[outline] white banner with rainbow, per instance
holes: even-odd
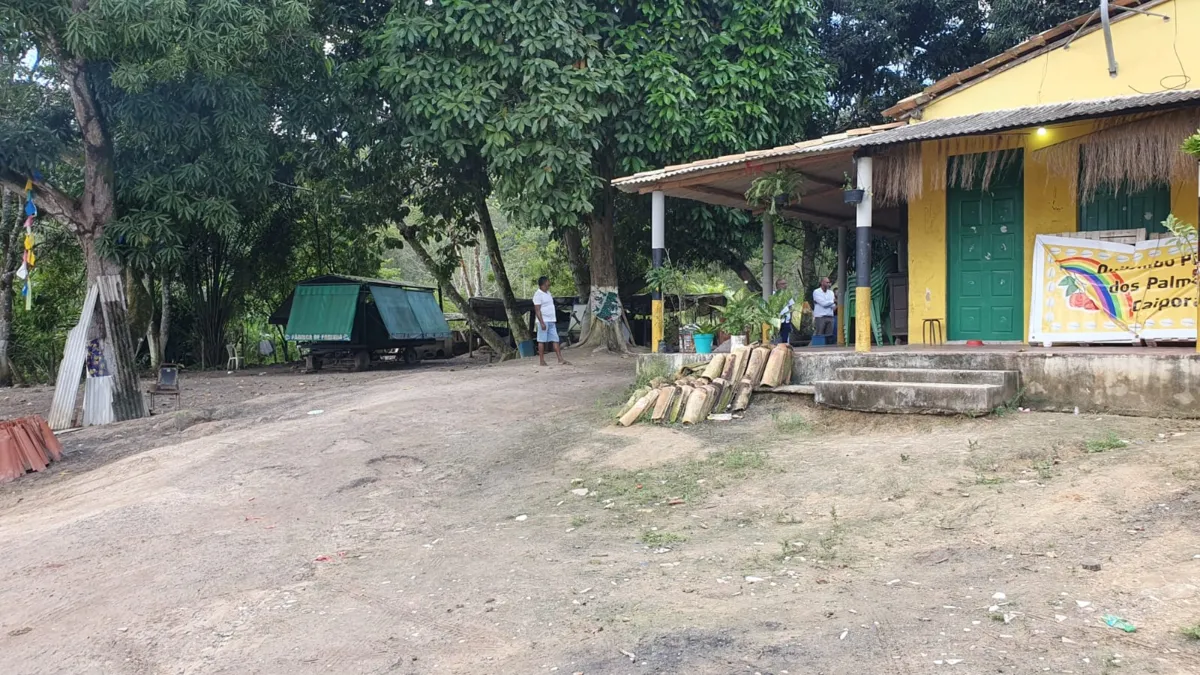
[[[1038,235],[1034,249],[1030,320],[1030,343],[1127,343],[1141,339],[1170,340],[1192,340],[1196,338],[1198,313],[1195,244],[1174,237],[1139,242],[1134,245],[1065,237]]]

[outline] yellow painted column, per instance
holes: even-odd
[[[871,286],[860,286],[855,289],[856,310],[855,315],[856,324],[855,339],[855,352],[869,352],[871,343],[871,329],[870,320]]]
[[[651,338],[652,352],[659,352],[659,343],[663,340],[664,332],[664,321],[663,300],[660,298],[651,300],[651,317],[652,323]]]

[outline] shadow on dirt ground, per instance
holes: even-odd
[[[815,408],[799,397],[759,396],[745,419],[690,428],[616,427],[610,422],[632,379],[632,360],[575,354],[576,366],[539,368],[524,362],[331,376],[318,387],[300,376],[231,376],[212,385],[212,405],[78,434],[55,472],[0,487],[0,573],[12,582],[0,588],[0,649],[6,673],[856,673],[962,672],[967,673],[1200,673],[1198,648],[1181,630],[1200,622],[1200,536],[1196,528],[1200,424],[1183,421],[1028,413],[976,419],[872,416]],[[1105,625],[1108,614],[1136,624],[1135,634]]]

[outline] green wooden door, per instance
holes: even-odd
[[[1020,167],[1008,176],[994,180],[988,191],[948,189],[947,233],[948,245],[948,293],[947,340],[1023,341],[1024,337],[1023,291],[1023,208]]]
[[[1086,202],[1080,201],[1078,227],[1079,231],[1096,231],[1146,228],[1148,234],[1166,231],[1162,224],[1170,212],[1170,187],[1165,184],[1157,184],[1136,193],[1123,186],[1119,189],[1102,191]]]

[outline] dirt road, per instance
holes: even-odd
[[[987,419],[900,418],[822,411],[793,400],[758,399],[746,420],[681,430],[650,427],[614,428],[608,420],[633,375],[631,360],[575,356],[577,367],[540,369],[521,363],[308,378],[298,375],[250,396],[214,396],[210,407],[69,435],[69,457],[50,475],[29,477],[0,489],[0,673],[239,673],[910,673],[1200,673],[1200,649],[1179,631],[1200,622],[1199,425],[1187,422],[1022,413]],[[1132,635],[1102,624],[1109,613],[1135,622]]]

